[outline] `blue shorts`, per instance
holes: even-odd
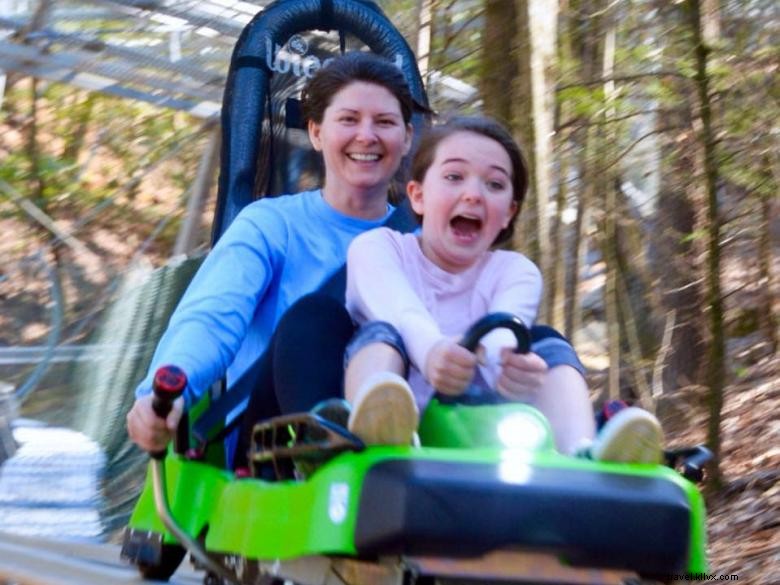
[[[359,350],[368,345],[376,343],[382,343],[390,346],[394,348],[402,358],[404,365],[404,377],[408,377],[410,361],[402,337],[395,327],[389,323],[382,321],[372,321],[364,324],[359,328],[346,347],[344,358],[344,365],[345,369],[351,359]]]
[[[537,324],[530,329],[531,337],[531,351],[537,354],[545,361],[549,368],[561,365],[568,365],[574,368],[584,376],[585,369],[577,356],[573,347],[564,336],[551,327]],[[381,321],[371,321],[361,326],[349,342],[345,352],[344,363],[345,367],[355,353],[364,347],[373,343],[383,343],[395,348],[404,361],[406,376],[409,370],[409,358],[401,335],[391,324]]]

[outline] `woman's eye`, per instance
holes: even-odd
[[[505,187],[505,183],[501,181],[488,181],[488,185],[491,190],[498,191],[503,190]]]
[[[449,181],[457,181],[461,179],[461,175],[457,173],[446,173],[444,176],[445,179]]]

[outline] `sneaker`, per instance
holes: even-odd
[[[406,380],[399,375],[389,372],[380,372],[368,378],[357,392],[348,422],[348,429],[368,445],[411,445],[419,422],[419,415],[414,396]]]
[[[595,460],[630,463],[651,463],[656,464],[662,462],[663,448],[663,433],[659,422],[655,416],[649,412],[637,407],[628,407],[620,410],[608,419],[588,449],[590,458]]]

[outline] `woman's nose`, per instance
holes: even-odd
[[[360,123],[357,128],[357,138],[364,142],[372,142],[376,140],[376,133],[373,122],[369,120],[367,120]]]

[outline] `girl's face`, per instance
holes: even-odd
[[[330,104],[325,110],[321,123],[309,122],[309,135],[315,149],[322,152],[326,169],[325,183],[330,191],[348,195],[365,192],[386,194],[391,179],[399,167],[402,158],[411,147],[412,126],[404,123],[399,102],[389,90],[380,85],[357,81],[347,85],[335,94]]]
[[[422,225],[421,247],[425,256],[447,272],[457,273],[472,267],[491,246],[500,231],[507,227],[517,210],[517,203],[513,200],[512,167],[508,153],[498,142],[480,134],[460,130],[438,143],[432,164],[427,170],[422,183],[411,180],[406,188],[414,211],[423,216]]]

